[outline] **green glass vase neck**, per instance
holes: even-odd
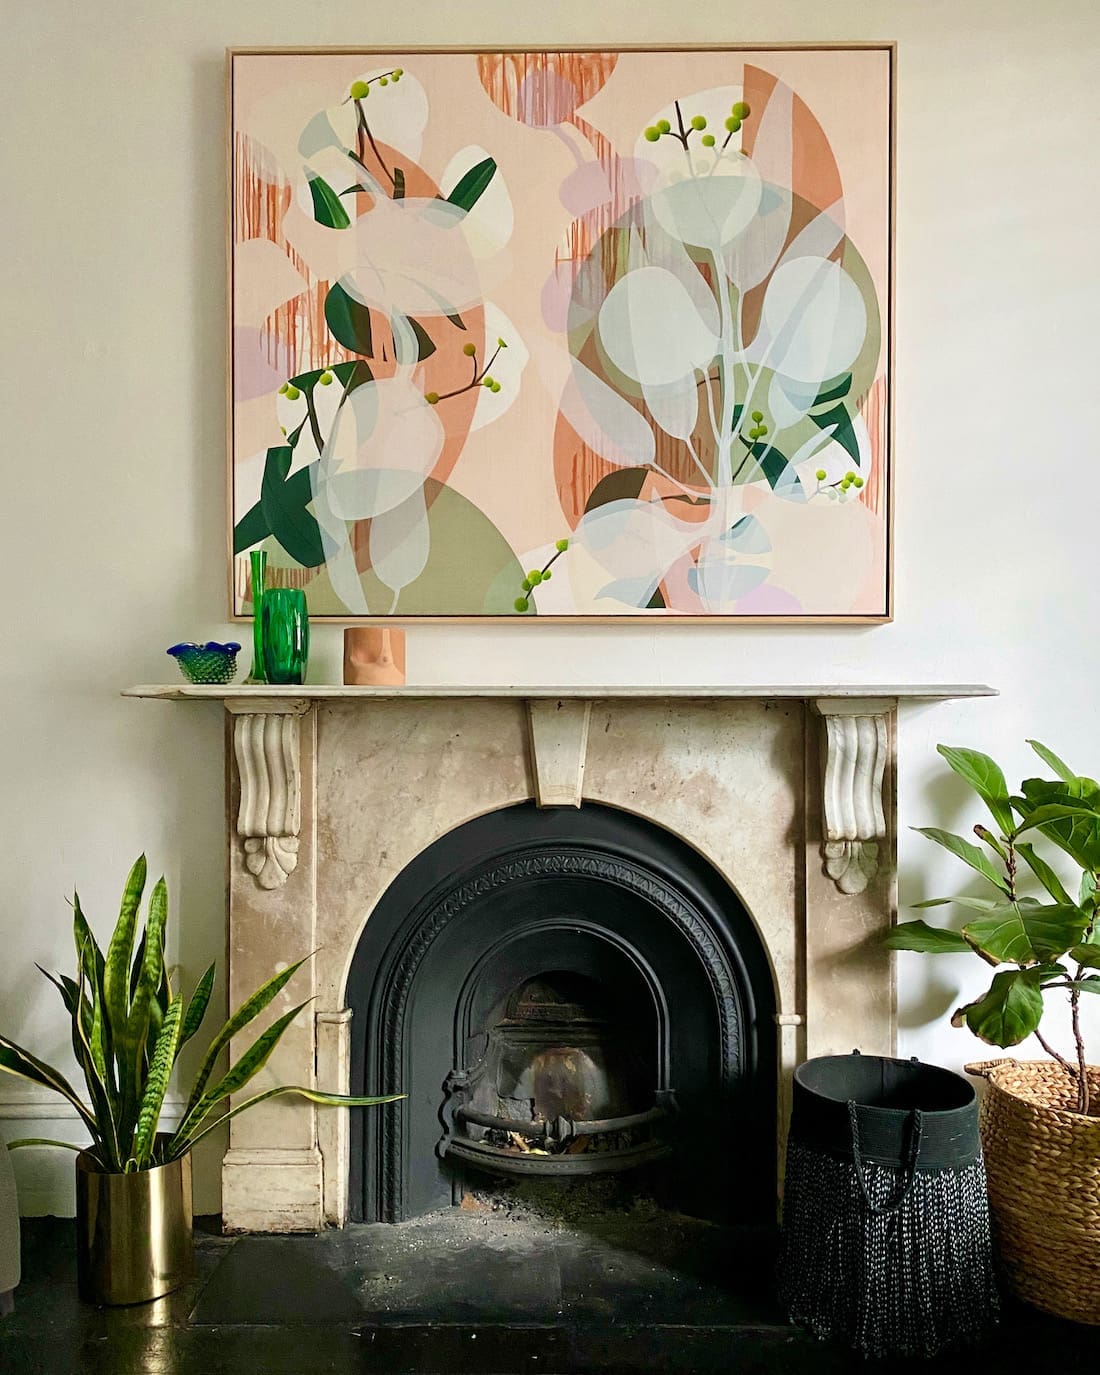
[[[268,681],[266,671],[263,644],[263,619],[262,614],[265,589],[267,553],[262,550],[254,550],[250,553],[253,626],[253,654],[252,667],[248,682],[263,683]]]

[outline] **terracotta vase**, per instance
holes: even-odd
[[[403,685],[406,680],[406,656],[405,631],[378,627],[346,628],[344,635],[343,680],[346,685],[383,686]]]

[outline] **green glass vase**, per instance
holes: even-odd
[[[272,684],[300,684],[304,682],[308,659],[310,635],[305,595],[303,589],[285,588],[271,588],[264,592],[261,617],[263,649],[263,661],[266,671],[266,681]]]
[[[250,552],[251,575],[251,594],[253,613],[253,650],[252,667],[247,681],[251,683],[263,683],[267,681],[263,649],[262,611],[265,589],[267,553],[262,550],[254,550]]]

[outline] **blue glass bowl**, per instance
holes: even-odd
[[[176,660],[184,677],[194,684],[226,685],[232,680],[236,672],[236,657],[241,647],[239,643],[233,642],[226,643],[208,642],[203,644],[184,642],[172,646],[166,652]]]

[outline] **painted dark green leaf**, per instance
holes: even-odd
[[[405,198],[406,186],[406,181],[404,171],[399,167],[395,167],[393,173],[393,182],[394,186],[393,195],[393,200],[399,200]]]
[[[333,365],[331,370],[336,376],[349,394],[362,385],[373,380],[373,374],[367,363],[360,359],[356,359]]]
[[[373,357],[373,346],[372,329],[369,309],[351,297],[338,282],[330,287],[326,296],[324,310],[327,326],[334,336],[344,347],[369,358]]]
[[[953,930],[932,927],[922,920],[897,924],[884,938],[883,943],[887,948],[928,953],[952,953],[969,952],[970,946],[961,934]]]
[[[842,446],[857,465],[861,462],[858,442],[847,407],[841,403],[822,413],[811,412],[810,419],[822,430],[836,426],[831,438]]]
[[[1018,1044],[1038,1029],[1043,1013],[1043,1000],[1035,971],[1010,970],[995,974],[991,987],[981,998],[961,1007],[953,1014],[952,1024],[957,1027],[965,1025],[984,1042],[1003,1048]]]
[[[498,168],[494,158],[488,157],[466,172],[447,198],[449,202],[467,211],[473,207],[487,188]]]
[[[294,495],[288,493],[289,484],[287,477],[293,452],[287,445],[269,448],[261,490],[261,501],[265,517],[273,535],[286,552],[304,567],[317,567],[325,562],[325,554],[321,533],[316,519]]]
[[[401,355],[403,351],[399,342],[399,329],[394,331],[394,342],[398,362],[407,365],[427,359],[436,351],[436,345],[420,322],[411,317],[403,316],[397,316],[396,321],[403,320],[411,329],[415,338],[416,348],[416,358],[406,358]]]
[[[849,372],[828,380],[823,383],[812,404],[814,406],[837,400],[847,395],[851,388],[853,375]]]
[[[312,199],[315,219],[321,224],[334,229],[344,229],[350,226],[351,221],[338,195],[325,179],[313,173],[307,173]]]

